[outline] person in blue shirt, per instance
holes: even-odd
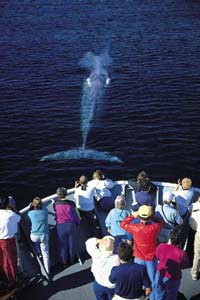
[[[123,195],[118,195],[115,200],[115,208],[112,209],[108,214],[105,221],[106,226],[108,229],[108,233],[114,237],[115,238],[114,247],[114,253],[117,253],[118,249],[118,246],[121,241],[127,241],[127,240],[131,242],[132,238],[130,234],[120,227],[120,222],[130,215],[130,212],[126,209],[125,208],[126,204],[125,199]]]
[[[147,297],[151,291],[151,282],[147,274],[145,266],[137,264],[132,261],[132,248],[128,243],[123,242],[119,244],[118,254],[120,261],[120,265],[113,267],[110,274],[109,279],[111,283],[115,284],[115,294],[112,300],[116,300],[139,299],[145,294]]]
[[[151,183],[149,178],[147,177],[144,181],[140,183],[140,190],[135,193],[136,204],[132,206],[132,210],[135,211],[137,211],[138,210],[140,206],[144,205],[151,206],[153,210],[154,213],[155,209],[155,200],[150,192],[151,188]]]
[[[30,237],[31,239],[35,244],[39,252],[41,251],[42,256],[45,269],[48,275],[50,271],[49,252],[49,238],[48,217],[48,211],[47,209],[43,207],[43,203],[39,197],[35,197],[32,202],[30,206],[30,209],[28,213],[28,217],[31,223],[31,232]]]
[[[164,223],[164,226],[161,230],[158,237],[159,242],[167,243],[169,239],[170,233],[175,227],[177,225],[181,225],[183,222],[183,220],[179,213],[178,206],[174,200],[174,194],[168,191],[166,191],[163,195],[163,205],[159,205],[156,207],[156,211],[155,215],[161,219]]]

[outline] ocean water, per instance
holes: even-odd
[[[85,174],[90,177],[95,169],[102,168],[106,176],[115,179],[128,179],[144,169],[153,180],[175,181],[179,178],[185,176],[191,177],[195,186],[200,186],[200,121],[200,57],[199,53],[200,25],[200,1],[173,0],[161,1],[132,0],[128,1],[108,0],[79,0],[9,1],[1,0],[0,5],[0,96],[1,102],[0,125],[0,185],[17,199],[19,209],[27,204],[37,195],[43,197],[55,192],[59,185],[71,187],[80,175]],[[95,111],[91,128],[88,134],[87,147],[94,150],[108,152],[121,159],[123,163],[93,160],[40,161],[41,157],[55,152],[73,149],[82,146],[82,136],[80,127],[81,113],[81,102],[83,82],[90,73],[80,67],[79,61],[88,50],[99,54],[105,47],[109,47],[109,52],[113,61],[110,71],[111,83]]]

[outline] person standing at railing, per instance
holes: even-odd
[[[101,170],[96,170],[93,174],[93,179],[88,182],[88,185],[91,187],[95,187],[95,194],[96,206],[97,212],[100,208],[101,209],[106,212],[110,211],[113,207],[114,209],[114,203],[115,199],[112,194],[111,191],[111,190],[114,186],[114,181],[105,177]]]
[[[159,242],[168,242],[170,233],[177,225],[181,225],[183,222],[183,220],[178,210],[178,206],[176,202],[174,200],[174,196],[175,195],[170,192],[165,192],[163,195],[163,204],[156,207],[156,211],[155,215],[161,219],[164,223],[164,226],[159,234],[158,238]]]
[[[133,207],[133,211],[134,209],[135,211],[142,205],[149,205],[154,207],[155,209],[155,203],[156,199],[157,189],[156,185],[152,182],[145,171],[140,171],[142,172],[139,172],[136,179],[134,178],[132,178],[128,180],[128,184],[129,188],[133,189],[134,195],[132,204],[138,206]],[[137,198],[136,196],[137,193]]]
[[[177,181],[177,185],[174,191],[173,192],[175,195],[175,200],[178,206],[179,212],[182,218],[183,218],[182,233],[182,241],[181,246],[183,250],[184,247],[188,236],[189,228],[189,207],[191,203],[192,205],[192,201],[194,193],[194,191],[192,189],[192,180],[189,178],[186,177],[181,180],[180,179]]]
[[[149,178],[145,178],[147,179],[145,181],[140,183],[140,191],[138,191],[135,193],[135,197],[137,204],[136,204],[132,206],[132,210],[137,211],[138,211],[139,207],[143,205],[151,206],[152,207],[152,211],[154,214],[155,208],[155,201],[151,195],[149,194],[151,187],[151,183]]]
[[[178,208],[181,216],[184,220],[188,215],[188,208],[192,201],[192,198],[194,193],[191,187],[192,187],[192,180],[189,178],[186,177],[181,180],[179,179],[177,183],[177,185],[174,191],[173,192],[175,196],[176,203],[178,204]]]
[[[67,199],[67,190],[63,187],[59,187],[57,190],[57,198],[53,204],[55,212],[56,220],[57,239],[58,245],[58,251],[59,261],[63,268],[68,265],[73,263],[76,257],[77,253],[77,249],[78,245],[77,246],[78,236],[78,225],[80,224],[80,220],[78,215],[76,211],[74,202]]]
[[[0,193],[0,268],[5,274],[7,280],[10,287],[14,285],[16,283],[17,261],[17,253],[15,239],[15,233],[16,235],[18,229],[18,225],[21,219],[21,217],[10,209],[9,206],[9,197],[4,193]]]
[[[79,179],[79,180],[75,182],[75,188],[74,197],[76,205],[76,206],[79,210],[79,211],[81,218],[81,225],[83,225],[86,227],[90,237],[95,236],[99,237],[101,233],[100,232],[100,228],[99,226],[97,217],[95,213],[94,206],[95,187],[93,187],[89,186],[88,182],[88,178],[84,175],[82,175]]]
[[[16,246],[17,252],[17,275],[20,276],[24,276],[24,273],[21,254],[20,247],[21,234],[20,225],[17,232],[15,235]],[[19,213],[16,207],[16,203],[15,199],[11,196],[9,196],[9,208],[14,212],[18,214],[20,214]]]
[[[32,202],[30,206],[30,209],[28,213],[28,217],[31,223],[31,230],[30,237],[32,241],[35,245],[38,253],[40,256],[40,251],[42,256],[45,269],[48,275],[50,272],[49,251],[49,238],[48,217],[48,212],[47,208],[44,207],[42,202],[40,198],[39,197],[35,197]]]

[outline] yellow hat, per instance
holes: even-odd
[[[138,213],[139,217],[144,218],[142,219],[147,219],[151,216],[152,212],[151,206],[143,205],[139,207]]]

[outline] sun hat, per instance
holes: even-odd
[[[138,214],[140,218],[144,219],[148,219],[151,215],[152,213],[151,206],[143,205],[139,207]]]

